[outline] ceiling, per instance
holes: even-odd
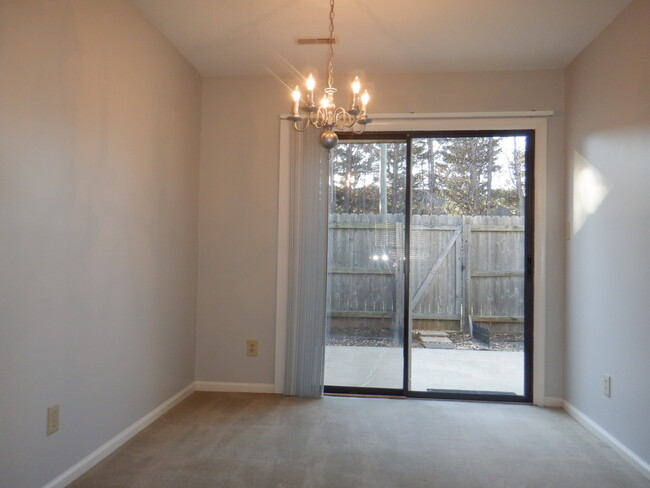
[[[629,0],[337,0],[334,35],[337,39],[334,67],[337,72],[388,73],[562,69],[629,4]],[[286,71],[290,63],[301,71],[325,71],[327,46],[297,46],[296,37],[326,37],[328,33],[329,0],[131,0],[204,76],[234,75]]]

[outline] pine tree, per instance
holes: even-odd
[[[446,214],[467,215],[487,215],[494,214],[495,203],[494,199],[495,193],[492,187],[492,175],[500,169],[496,161],[500,151],[499,139],[489,137],[441,138],[440,159],[438,165],[440,190],[444,201],[443,207]]]
[[[517,215],[525,216],[525,151],[518,149],[516,138],[514,144],[513,153],[509,161],[508,168],[509,166],[511,184],[515,191],[517,202]]]

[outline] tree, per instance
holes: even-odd
[[[437,161],[440,157],[439,144],[438,140],[433,138],[418,138],[412,140],[411,204],[412,212],[416,214],[430,214],[432,215],[444,213],[443,207],[444,201],[441,193],[440,178],[436,167]]]
[[[513,146],[513,152],[512,156],[509,160],[508,165],[510,172],[510,178],[511,184],[514,189],[516,196],[516,207],[519,215],[525,215],[525,154],[523,150],[518,150],[517,141],[515,138]]]
[[[462,138],[440,139],[440,161],[438,165],[440,190],[444,201],[443,208],[446,214],[473,215],[489,215],[494,213],[494,191],[492,187],[492,179],[494,172],[500,169],[496,161],[497,157],[501,151],[498,139],[490,137],[466,137]]]
[[[405,143],[391,143],[374,142],[372,143],[341,143],[330,151],[330,212],[345,213],[402,213],[404,209],[405,169]]]
[[[511,158],[502,157],[501,137],[470,137],[439,138],[433,137],[412,139],[411,154],[411,212],[415,214],[492,215],[523,215],[525,196],[524,152],[515,147]],[[400,214],[405,212],[406,172],[406,144],[401,142],[343,142],[330,152],[330,212],[347,213],[383,213]]]
[[[377,212],[378,206],[378,149],[375,144],[340,144],[330,152],[330,172],[331,184],[334,189],[330,197],[330,211],[342,213],[372,213]]]

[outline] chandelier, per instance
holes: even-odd
[[[297,85],[292,93],[293,103],[291,115],[287,119],[293,122],[294,130],[302,132],[310,125],[323,130],[320,136],[320,144],[327,149],[331,149],[338,144],[338,136],[334,130],[343,131],[349,130],[357,134],[362,133],[371,121],[367,116],[366,109],[369,99],[369,95],[367,89],[361,94],[361,84],[357,75],[352,83],[352,103],[348,110],[335,104],[334,95],[337,90],[333,86],[333,62],[334,52],[333,48],[334,40],[333,34],[334,28],[334,0],[330,0],[328,68],[327,88],[323,90],[324,94],[318,107],[314,103],[314,90],[316,86],[316,82],[311,72],[306,81],[306,102],[301,106],[302,95]],[[301,109],[306,115],[301,115]]]

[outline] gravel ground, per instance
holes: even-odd
[[[370,347],[402,347],[394,337],[394,332],[386,329],[363,329],[338,329],[335,334],[328,337],[327,341],[327,345],[337,346]],[[490,347],[471,338],[470,334],[465,334],[457,332],[449,332],[449,338],[454,342],[456,350],[483,350],[506,351],[523,351],[523,337],[520,335],[492,335]],[[417,330],[413,335],[412,348],[424,348],[423,344],[420,342]]]
[[[520,334],[512,335],[505,334],[501,335],[494,334],[490,338],[490,347],[480,342],[475,340],[468,334],[454,333],[450,333],[450,338],[455,344],[455,348],[459,350],[483,350],[506,351],[523,351],[523,338]]]
[[[333,336],[328,338],[327,345],[338,346],[373,347],[400,347],[393,339],[366,337],[357,337]],[[419,347],[423,347],[421,343],[419,343]]]

